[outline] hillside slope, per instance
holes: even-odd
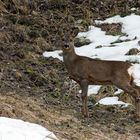
[[[139,139],[140,135],[140,124],[133,116],[134,112],[134,108],[132,107],[120,110],[118,107],[93,106],[94,101],[93,97],[89,98],[89,105],[91,117],[87,120],[82,118],[83,117],[79,114],[81,103],[79,97],[79,95],[75,94],[79,89],[78,85],[73,84],[68,77],[68,75],[63,63],[57,59],[49,58],[50,59],[45,59],[42,54],[45,51],[55,50],[59,48],[58,43],[59,37],[60,39],[59,29],[64,30],[68,28],[70,29],[75,26],[79,28],[82,31],[87,31],[88,26],[95,23],[94,19],[104,19],[111,16],[119,14],[125,16],[131,12],[131,8],[140,6],[139,0],[132,1],[120,0],[106,0],[96,1],[88,0],[59,0],[27,0],[23,2],[16,0],[0,0],[0,102],[0,112],[1,116],[21,119],[43,125],[55,133],[58,138],[72,140],[91,140],[95,139],[104,140],[118,139],[129,140]],[[110,91],[110,86],[106,88]],[[139,11],[134,11],[138,14],[139,14]],[[94,97],[97,99],[100,97]]]

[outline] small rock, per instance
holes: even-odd
[[[140,52],[137,48],[133,48],[129,50],[125,55],[136,55]]]
[[[81,46],[90,44],[92,42],[90,40],[84,37],[79,37],[81,38],[75,38],[74,43],[76,47],[81,47]]]
[[[138,41],[138,45],[140,46],[140,41]]]
[[[103,46],[102,45],[98,45],[98,46],[95,47],[97,48],[102,48]]]

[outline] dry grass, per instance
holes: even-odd
[[[56,134],[58,138],[62,139],[64,138],[68,140],[91,140],[95,139],[100,140],[110,140],[114,139],[119,140],[134,140],[134,139],[138,140],[138,136],[134,135],[130,134],[132,133],[119,134],[112,129],[112,127],[108,128],[104,125],[101,125],[97,123],[92,124],[94,123],[90,122],[88,125],[88,120],[78,119],[80,116],[77,118],[75,113],[74,110],[67,110],[59,108],[56,109],[56,106],[52,106],[46,105],[42,103],[37,99],[29,97],[25,97],[17,95],[12,92],[10,92],[5,95],[0,95],[0,103],[1,101],[0,108],[0,115],[3,116],[7,117],[20,119],[31,122],[40,124],[52,131]]]

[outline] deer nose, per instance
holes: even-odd
[[[65,44],[64,47],[67,48],[70,46],[67,44]]]

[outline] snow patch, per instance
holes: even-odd
[[[102,99],[97,102],[96,104],[110,105],[122,105],[126,107],[130,104],[120,101],[117,100],[120,98],[116,97],[106,97]]]
[[[46,129],[39,125],[27,122],[25,122],[21,120],[14,119],[2,117],[0,117],[0,140],[33,140],[31,139],[36,140],[58,140],[54,134]]]
[[[138,15],[133,14],[129,15],[125,17],[121,17],[118,15],[107,19],[103,21],[96,20],[96,24],[100,24],[107,23],[111,24],[114,23],[121,23],[122,25],[122,32],[127,34],[129,39],[132,39],[136,37],[140,38],[140,31],[139,27],[140,23],[140,16]]]
[[[57,50],[52,52],[47,52],[47,51],[43,53],[43,56],[49,58],[50,57],[57,58],[62,61],[63,61],[63,59],[61,55],[59,55],[63,52],[61,50]]]
[[[116,92],[114,92],[114,95],[118,95],[124,91],[118,88]]]
[[[88,96],[90,96],[92,94],[96,95],[97,93],[98,95],[98,92],[101,87],[102,86],[96,85],[98,86],[93,85],[89,85],[88,88]],[[78,92],[81,93],[81,90]]]

